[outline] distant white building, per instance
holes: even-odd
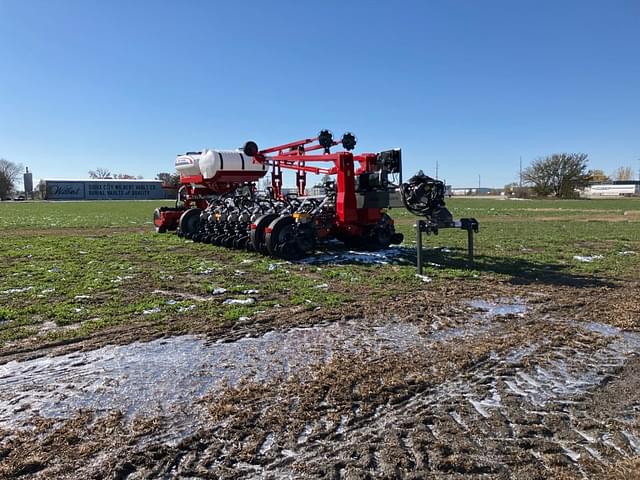
[[[596,184],[585,188],[581,193],[582,196],[591,197],[631,196],[640,195],[640,181],[629,181],[627,182],[616,182],[605,184]]]
[[[494,188],[482,187],[481,188],[475,187],[466,188],[458,187],[450,188],[448,195],[453,195],[453,196],[476,195],[487,195],[494,194],[499,190]]]

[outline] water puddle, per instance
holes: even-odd
[[[429,338],[413,324],[393,323],[378,326],[352,321],[308,328],[296,328],[286,331],[271,331],[259,337],[246,337],[236,341],[212,343],[198,336],[181,336],[119,346],[106,346],[96,350],[53,357],[44,357],[22,362],[13,361],[0,366],[0,424],[17,426],[36,414],[54,418],[67,418],[80,409],[91,409],[99,414],[118,409],[130,417],[140,414],[162,414],[176,406],[189,405],[207,393],[237,385],[242,381],[258,382],[289,377],[315,365],[326,363],[337,353],[371,352],[372,356],[389,349],[427,348]]]
[[[436,332],[431,336],[439,341],[450,341],[455,339],[472,337],[487,333],[493,328],[496,328],[495,320],[499,317],[506,317],[515,316],[523,318],[528,311],[528,307],[521,298],[512,298],[510,299],[501,299],[496,302],[491,302],[483,300],[473,300],[465,303],[466,305],[478,311],[460,327],[453,327],[440,330],[437,321],[431,326]]]
[[[352,250],[346,251],[326,251],[325,253],[302,260],[297,263],[314,264],[312,265],[323,264],[371,264],[384,265],[397,262],[415,255],[415,249],[399,246],[393,246],[386,249],[380,250],[374,252],[368,251],[356,251]]]
[[[0,366],[0,422],[5,425],[20,426],[36,415],[53,418],[68,418],[81,409],[89,409],[101,415],[116,409],[127,416],[167,414],[204,396],[245,381],[254,382],[283,379],[329,361],[336,354],[366,352],[374,357],[386,351],[406,351],[414,348],[427,350],[431,344],[485,333],[493,324],[489,321],[493,316],[524,312],[527,308],[519,303],[500,304],[477,301],[471,305],[484,311],[471,317],[462,327],[426,331],[415,324],[396,322],[374,325],[359,320],[311,327],[269,332],[259,337],[246,337],[236,341],[212,343],[205,338],[187,335],[119,346],[106,346],[96,350],[53,357],[44,357],[22,362],[13,361]]]
[[[258,455],[263,455],[269,451],[273,446],[275,442],[275,437],[273,433],[269,433],[258,450]]]
[[[299,444],[301,444],[306,443],[309,437],[313,432],[313,427],[309,424],[307,423],[304,428],[302,432],[298,435],[297,442]]]
[[[483,311],[486,317],[492,317],[512,315],[523,316],[528,310],[526,305],[522,299],[518,298],[514,298],[512,299],[502,299],[497,302],[491,302],[484,300],[473,300],[468,302],[469,306]]]

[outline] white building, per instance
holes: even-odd
[[[629,196],[640,195],[640,181],[631,181],[627,182],[617,182],[606,184],[596,184],[585,188],[582,193],[583,196],[592,197],[621,196]]]
[[[116,179],[43,179],[45,187],[43,199],[50,200],[136,200],[163,199],[168,197],[160,180]]]
[[[493,193],[495,194],[498,190],[493,188],[483,187],[480,188],[476,187],[465,188],[461,187],[450,187],[447,194],[455,196],[474,195],[489,195]]]

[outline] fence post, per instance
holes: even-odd
[[[416,255],[417,271],[418,275],[423,275],[422,246],[422,220],[416,220]]]

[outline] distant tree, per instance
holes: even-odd
[[[44,180],[40,180],[38,184],[36,192],[41,200],[46,199],[46,184]]]
[[[522,174],[523,181],[531,185],[532,190],[539,196],[546,196],[553,195],[560,198],[569,198],[575,196],[575,190],[587,186],[590,179],[587,169],[588,155],[580,153],[560,153],[535,160]]]
[[[522,186],[522,188],[518,182],[513,182],[504,186],[505,195],[509,195],[514,196],[520,198],[527,198],[531,196],[531,192],[529,187]]]
[[[113,174],[112,177],[114,179],[136,179],[137,177],[133,175],[120,173],[118,174]]]
[[[156,179],[161,180],[164,186],[175,187],[179,187],[180,181],[179,183],[180,175],[173,173],[161,172],[156,175]]]
[[[599,169],[595,169],[593,170],[589,170],[588,175],[589,173],[591,183],[595,183],[597,184],[602,183],[606,183],[611,181],[611,178],[605,174],[603,170]]]
[[[622,166],[615,170],[615,171],[612,175],[613,179],[617,181],[629,181],[633,179],[633,168],[629,167]]]
[[[505,185],[504,188],[505,193],[511,193],[515,192],[516,189],[518,189],[519,185],[517,182],[512,182],[510,183]]]
[[[4,198],[10,195],[14,189],[17,178],[22,170],[22,166],[4,159],[0,159],[0,197]]]
[[[99,167],[95,170],[90,170],[88,173],[91,179],[107,179],[111,178],[111,172],[107,169]]]

